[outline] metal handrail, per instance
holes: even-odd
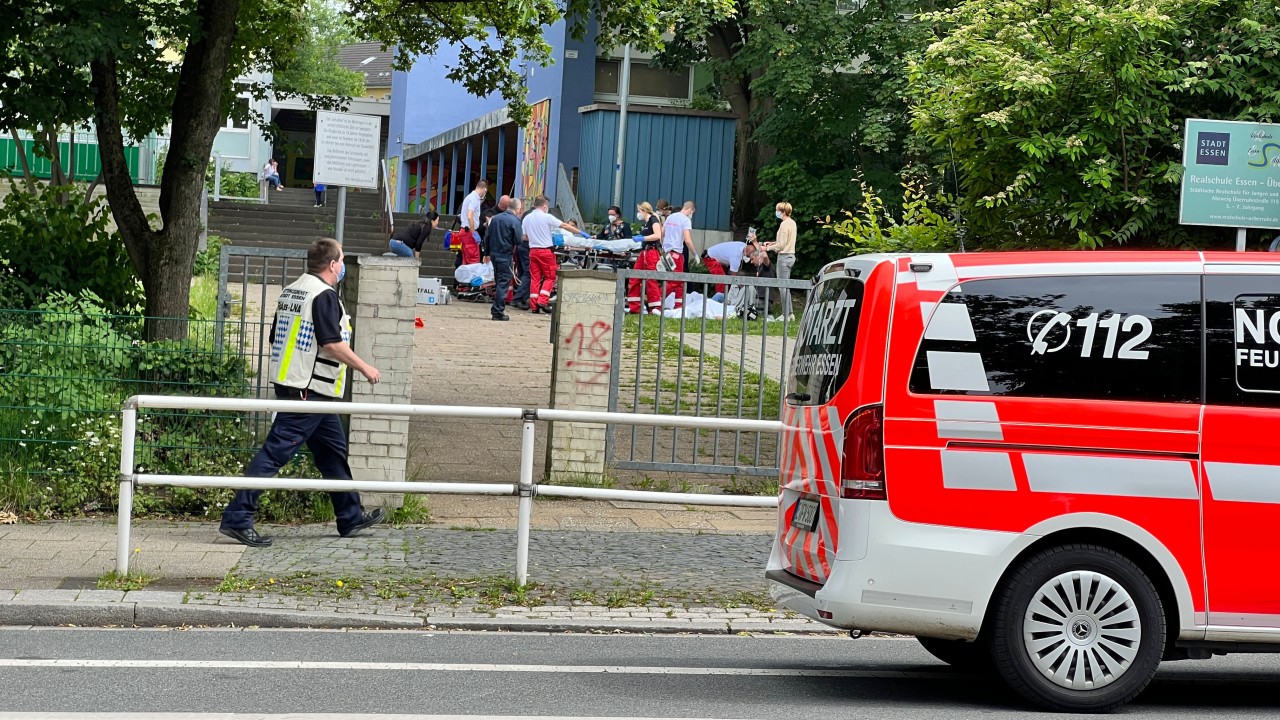
[[[778,497],[719,495],[554,486],[538,487],[533,477],[536,422],[564,422],[765,432],[781,432],[781,421],[728,418],[716,418],[538,408],[360,403],[321,403],[292,400],[141,395],[128,398],[123,407],[119,484],[117,573],[128,575],[134,488],[140,485],[198,488],[277,489],[311,491],[337,491],[518,496],[516,579],[521,587],[527,583],[528,550],[533,498],[536,494],[568,498],[744,507],[777,507]],[[517,483],[460,483],[375,481],[146,474],[134,472],[138,410],[156,409],[423,417],[516,421],[522,422],[520,474]]]

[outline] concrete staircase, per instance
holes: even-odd
[[[267,205],[223,200],[210,203],[208,233],[227,239],[233,246],[246,247],[306,249],[315,239],[334,236],[336,226],[337,190],[328,190],[326,207],[316,208],[314,192],[309,189],[286,188],[282,191],[269,191]],[[348,191],[344,235],[344,249],[349,253],[382,254],[388,252],[388,237],[382,229],[381,194],[372,191],[360,192]],[[441,217],[441,227],[422,250],[420,277],[437,278],[450,285],[453,281],[454,255],[443,249],[444,231],[453,225],[453,217]],[[251,282],[260,276],[262,262],[251,258],[248,264]],[[229,272],[230,282],[241,282],[242,263],[234,263]],[[419,217],[407,214],[397,214],[395,218],[398,226]]]

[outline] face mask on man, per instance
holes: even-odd
[[[340,262],[340,266],[336,278],[336,282],[341,283],[345,276],[345,272],[346,270],[345,266],[345,262]]]
[[[775,215],[777,219],[782,219],[783,215],[782,211],[775,211]]]
[[[617,221],[617,216],[613,214],[609,214],[608,217],[608,222],[613,223]]]

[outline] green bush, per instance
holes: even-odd
[[[212,323],[198,324],[187,341],[141,342],[142,318],[109,316],[94,294],[84,290],[78,297],[55,291],[37,311],[0,313],[0,508],[31,517],[69,516],[115,507],[118,490],[117,479],[120,445],[120,407],[127,396],[140,393],[239,396],[248,394],[250,370],[243,355],[217,351],[212,334],[198,331],[217,327]],[[239,414],[190,413],[154,411],[140,414],[136,450],[137,470],[164,474],[237,475],[255,455],[268,419]],[[219,513],[231,494],[226,490],[193,490],[159,487],[138,492],[135,509],[141,513],[211,516]],[[261,504],[264,521],[323,520],[333,516],[324,494],[272,493]],[[319,472],[304,453],[281,473],[286,476],[317,477]]]
[[[259,180],[256,173],[248,172],[231,172],[229,163],[223,163],[220,181],[220,192],[223,198],[259,198]],[[206,187],[211,194],[215,191],[215,166],[211,161],[206,167]]]
[[[61,291],[74,295],[86,290],[97,296],[108,310],[117,313],[138,312],[143,300],[142,289],[120,236],[109,229],[110,220],[103,198],[87,199],[82,186],[54,187],[40,185],[35,193],[14,184],[0,207],[0,258],[8,276],[0,284],[0,298],[8,308],[36,308],[50,292]]]
[[[231,243],[224,238],[210,234],[207,238],[206,250],[198,252],[195,258],[193,275],[197,277],[212,276],[217,276],[220,269],[221,250],[222,246]]]
[[[0,330],[0,403],[7,407],[32,408],[34,414],[41,417],[52,414],[68,418],[78,409],[104,410],[118,408],[127,395],[124,387],[114,380],[128,377],[133,339],[121,333],[93,293],[84,289],[78,297],[55,290],[34,314],[6,314],[8,320]]]
[[[956,224],[944,214],[950,201],[943,195],[931,198],[922,188],[904,182],[901,213],[897,215],[889,212],[883,199],[871,188],[863,184],[863,203],[858,214],[844,210],[844,218],[833,221],[828,217],[823,226],[836,238],[832,244],[852,254],[871,253],[934,252],[948,251],[955,247],[958,237]]]

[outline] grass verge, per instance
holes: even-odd
[[[131,572],[121,576],[117,571],[112,570],[99,577],[96,584],[96,588],[102,590],[134,591],[141,590],[156,581],[158,577],[142,572]]]
[[[302,572],[280,577],[245,577],[233,571],[216,588],[217,592],[236,593],[279,594],[292,597],[399,600],[408,606],[440,605],[467,606],[480,613],[500,607],[586,604],[611,608],[634,607],[685,608],[690,607],[751,607],[768,613],[776,608],[767,593],[723,592],[710,588],[698,590],[669,588],[657,583],[643,581],[626,583],[619,581],[595,587],[571,587],[554,583],[532,582],[520,588],[511,577],[452,577],[439,575],[370,577],[334,576]]]

